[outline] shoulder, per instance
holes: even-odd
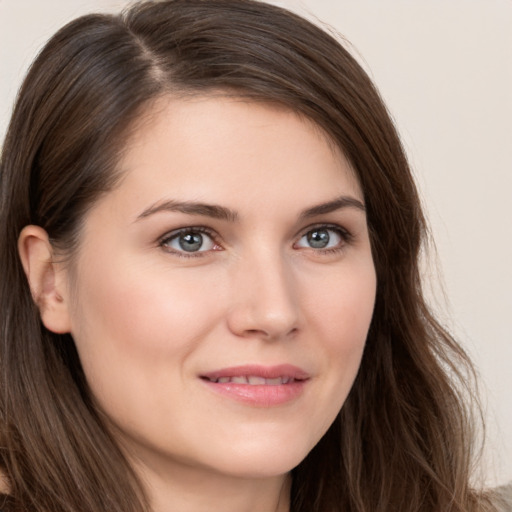
[[[512,512],[512,482],[511,482],[503,486],[496,488],[493,493],[495,500],[496,508],[498,512]]]

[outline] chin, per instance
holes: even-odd
[[[231,445],[229,450],[225,450],[222,459],[216,458],[215,465],[217,471],[227,474],[244,478],[269,478],[287,474],[303,461],[313,447],[309,444],[301,446],[296,443],[285,442],[277,443],[274,441],[266,444],[255,442],[240,445],[239,450],[235,445]]]

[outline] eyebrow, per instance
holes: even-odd
[[[301,220],[324,214],[330,213],[341,209],[350,208],[354,208],[364,212],[366,211],[365,205],[359,200],[351,196],[341,196],[331,201],[314,206],[303,211],[300,215]]]
[[[151,206],[145,210],[137,217],[136,221],[143,219],[149,216],[162,211],[173,212],[178,212],[186,214],[204,216],[222,220],[234,222],[238,220],[238,213],[223,206],[198,202],[185,201],[183,202],[172,200],[164,200],[166,201],[159,202]]]
[[[208,217],[231,222],[235,222],[239,220],[239,214],[235,211],[219,205],[198,202],[169,200],[165,200],[154,204],[146,209],[136,218],[136,222],[152,215],[163,211],[168,212],[178,212],[190,215],[196,215]],[[364,212],[367,211],[362,201],[350,196],[341,196],[333,200],[309,208],[301,212],[299,216],[301,220],[347,208],[354,208]]]

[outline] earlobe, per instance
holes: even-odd
[[[53,261],[53,249],[45,230],[39,226],[29,225],[22,230],[18,240],[18,249],[21,261],[28,281],[32,296],[39,309],[42,321],[46,328],[55,333],[70,333],[70,321],[66,288],[65,271]]]

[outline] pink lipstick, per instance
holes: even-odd
[[[203,382],[212,390],[229,398],[255,406],[264,407],[270,407],[282,405],[295,399],[302,393],[306,384],[310,377],[304,370],[292,365],[285,364],[273,366],[248,365],[226,368],[201,375]]]

